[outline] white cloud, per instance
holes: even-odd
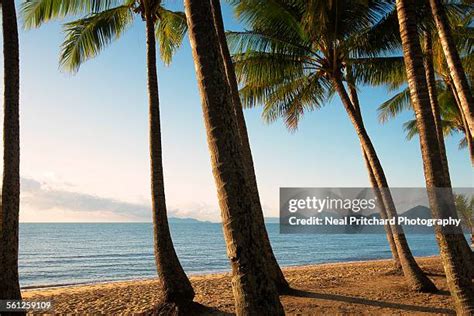
[[[30,178],[21,178],[21,185],[22,192],[21,197],[21,217],[22,221],[62,221],[66,222],[75,221],[91,221],[95,222],[100,221],[141,221],[147,222],[151,221],[151,206],[144,203],[132,203],[112,198],[102,197],[86,193],[76,192],[63,189],[59,189],[45,181],[41,182]],[[188,217],[202,220],[219,221],[219,214],[218,209],[209,205],[196,203],[187,205],[173,206],[168,206],[168,213],[169,217],[179,217],[181,218]]]

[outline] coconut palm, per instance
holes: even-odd
[[[227,43],[221,9],[219,0],[211,0],[215,27],[218,36],[221,53],[224,63],[227,79],[230,87],[234,105],[238,127],[242,145],[245,167],[250,184],[254,206],[254,220],[260,228],[261,239],[263,244],[263,251],[266,257],[267,265],[266,270],[274,281],[280,293],[286,293],[289,289],[289,285],[284,276],[273,252],[265,225],[263,213],[259,195],[253,161],[247,129],[239,94],[238,89],[238,85],[231,57]]]
[[[456,103],[454,96],[451,91],[442,80],[437,80],[438,102],[440,105],[441,123],[443,136],[446,137],[458,134],[462,135],[458,145],[459,149],[468,148],[471,161],[474,163],[474,145],[472,142],[472,138],[469,133],[469,129],[467,129],[464,123],[463,116]],[[413,110],[410,100],[409,88],[407,87],[379,106],[379,120],[383,123],[396,116],[404,110]],[[404,128],[408,141],[418,134],[416,119],[411,119],[404,123]]]
[[[238,78],[243,86],[240,92],[245,106],[251,107],[263,104],[264,108],[263,115],[265,120],[272,121],[282,116],[290,129],[296,129],[300,118],[307,111],[319,108],[334,93],[338,94],[359,138],[373,186],[378,189],[383,201],[382,217],[392,218],[397,216],[395,207],[381,163],[364,125],[356,93],[355,84],[365,75],[360,69],[352,73],[353,68],[362,68],[369,76],[373,73],[372,69],[386,68],[396,73],[403,66],[403,60],[399,57],[383,57],[373,58],[369,55],[388,48],[393,44],[389,42],[373,43],[366,40],[369,28],[392,11],[393,7],[388,1],[345,1],[341,0],[329,1],[289,1],[275,0],[263,2],[252,0],[246,1],[236,1],[236,11],[241,20],[251,26],[251,31],[229,33],[228,38],[234,53],[233,57]],[[408,282],[413,289],[421,291],[435,291],[435,286],[424,274],[414,260],[402,229],[402,227],[392,227],[394,258],[399,257],[402,268]]]
[[[441,153],[446,174],[446,178],[449,178],[449,174],[443,137],[456,131],[462,131],[466,137],[462,140],[460,148],[469,146],[471,155],[471,159],[474,164],[472,137],[463,114],[449,70],[447,66],[439,36],[431,30],[434,23],[429,13],[429,8],[420,3],[417,8],[418,12],[426,12],[423,19],[419,21],[419,31],[423,44],[425,69],[431,106],[435,122]],[[462,55],[462,61],[467,71],[468,77],[472,77],[472,60],[474,48],[473,37],[474,28],[466,21],[462,22],[469,10],[467,6],[456,4],[448,4],[446,8],[451,17],[452,31],[457,48]],[[411,107],[409,90],[407,86],[379,107],[379,117],[382,123],[395,116],[403,110]],[[406,73],[393,78],[389,75],[384,77],[378,84],[388,85],[391,90],[398,90],[401,86],[406,84]],[[404,125],[407,131],[407,138],[411,139],[416,133],[416,124],[414,119]],[[392,24],[399,23],[393,19]]]
[[[218,195],[228,256],[232,267],[232,284],[235,302],[236,315],[280,315],[284,313],[280,302],[275,284],[266,271],[266,263],[259,225],[254,220],[255,212],[251,184],[249,180],[248,173],[245,169],[241,137],[236,117],[235,109],[231,92],[227,77],[216,30],[210,1],[201,1],[185,0],[185,5],[190,39],[198,83],[201,95],[203,112],[212,167]]]
[[[433,16],[437,29],[449,69],[459,100],[463,114],[469,127],[470,133],[472,136],[474,133],[474,99],[465,73],[461,61],[451,29],[444,5],[441,0],[429,0]],[[474,7],[471,2],[470,6],[474,11]]]
[[[409,0],[397,0],[396,5],[406,70],[410,91],[411,101],[416,114],[417,126],[419,133],[424,170],[430,205],[434,218],[442,218],[448,216],[455,216],[455,208],[453,196],[447,189],[442,190],[436,188],[449,188],[450,184],[443,171],[443,162],[441,158],[439,144],[436,132],[435,122],[432,114],[428,92],[422,51],[417,30],[415,7],[414,2]],[[435,231],[447,279],[449,289],[452,295],[457,312],[461,315],[468,315],[474,313],[474,287],[472,281],[472,276],[467,263],[472,255],[467,253],[467,249],[464,245],[466,241],[460,229],[450,227],[448,232],[444,227],[437,227]]]
[[[18,270],[18,256],[19,246],[18,242],[19,226],[20,177],[20,137],[19,114],[19,91],[20,87],[19,76],[20,72],[19,65],[19,41],[16,12],[14,0],[0,0],[2,15],[3,44],[4,64],[4,125],[3,129],[4,145],[3,175],[0,222],[0,299],[21,299]]]
[[[471,233],[471,242],[474,246],[474,197],[469,197],[463,194],[455,194],[455,201],[456,209],[460,218],[461,218],[463,222],[463,226]]]
[[[23,7],[24,18],[26,27],[37,27],[48,20],[82,12],[88,13],[85,17],[65,24],[64,28],[65,36],[60,58],[61,65],[68,70],[77,71],[82,63],[98,54],[103,48],[122,35],[138,15],[145,21],[147,50],[147,67],[149,110],[149,127],[152,205],[154,233],[154,248],[157,271],[163,286],[163,300],[157,308],[163,312],[177,311],[181,313],[193,301],[194,291],[179,261],[173,246],[168,223],[164,187],[158,87],[156,63],[156,39],[158,39],[162,60],[168,65],[171,61],[173,54],[180,45],[186,30],[186,21],[184,13],[171,11],[164,8],[159,0],[91,1],[33,0],[25,3]]]

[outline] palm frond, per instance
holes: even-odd
[[[255,31],[273,30],[274,34],[279,34],[281,38],[300,40],[306,40],[306,35],[300,23],[302,12],[302,5],[296,1],[274,0],[261,1],[259,0],[232,0],[231,3],[234,4],[234,11],[236,16],[243,24],[248,25]]]
[[[118,38],[133,21],[134,13],[129,6],[120,6],[115,8],[106,10],[72,22],[65,24],[64,29],[66,38],[62,46],[60,61],[61,66],[69,71],[77,71],[81,64],[85,61],[94,57],[107,45],[111,43],[114,39]]]
[[[298,41],[295,39],[286,39],[271,33],[250,31],[244,31],[242,32],[227,32],[226,36],[229,46],[229,48],[233,54],[241,54],[245,52],[252,51],[278,53],[278,54],[282,53],[297,56],[315,56],[317,59],[317,55],[312,51],[310,47],[306,46],[304,42]]]
[[[467,138],[464,134],[464,137],[461,138],[458,144],[458,149],[461,150],[465,148],[467,148],[468,145]]]
[[[418,134],[417,122],[415,118],[404,123],[403,126],[404,129],[407,134],[406,137],[407,140],[411,140],[416,134]]]
[[[348,61],[352,66],[354,78],[357,84],[372,85],[378,86],[379,85],[386,85],[391,90],[397,89],[406,83],[406,75],[403,57],[394,56],[396,57],[358,58],[349,59]]]
[[[380,122],[384,123],[390,119],[395,117],[404,110],[412,109],[410,94],[409,88],[407,88],[402,91],[398,93],[394,96],[380,105],[378,109],[378,118]]]
[[[249,52],[242,55],[234,55],[234,61],[235,69],[238,81],[252,87],[260,87],[269,86],[282,83],[288,81],[294,80],[302,76],[307,72],[309,73],[310,64],[307,65],[297,58],[283,54],[260,52]],[[309,68],[305,72],[305,66]]]
[[[106,10],[123,2],[118,0],[27,0],[22,3],[21,9],[24,27],[28,29],[32,28],[36,28],[40,26],[44,23],[54,19],[62,18],[79,14],[88,14],[95,13]]]
[[[186,15],[182,12],[171,11],[159,6],[157,14],[158,18],[155,26],[156,32],[155,31],[159,44],[161,58],[165,64],[170,64],[173,56],[176,51],[181,45],[187,29]]]
[[[290,131],[296,130],[299,122],[304,113],[321,107],[326,97],[327,91],[321,81],[322,79],[315,76],[304,76],[296,80],[289,81],[271,88],[272,92],[267,92],[268,96],[265,101],[263,113],[262,115],[265,121],[269,122],[273,122],[279,117],[283,117],[286,125]]]

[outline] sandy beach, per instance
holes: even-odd
[[[454,314],[454,311],[441,264],[438,257],[417,258],[422,268],[436,284],[440,291],[435,294],[416,293],[409,290],[405,285],[403,276],[394,274],[391,268],[391,262],[387,260],[326,264],[284,268],[284,272],[295,292],[281,297],[287,315],[354,314],[384,314],[407,315]],[[160,297],[160,287],[157,279],[145,280],[102,283],[52,288],[23,290],[23,299],[42,300],[54,300],[54,314],[149,314]],[[233,312],[233,301],[229,273],[190,276],[196,294],[195,301],[204,306],[198,314],[228,314]]]

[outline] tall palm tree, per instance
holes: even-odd
[[[254,205],[254,213],[252,214],[256,223],[259,227],[261,238],[263,245],[263,251],[266,257],[267,265],[266,270],[274,281],[280,293],[286,293],[289,289],[289,285],[284,276],[273,252],[265,225],[263,213],[259,195],[253,161],[247,129],[242,106],[238,90],[238,85],[229,49],[227,44],[223,20],[221,11],[220,0],[211,0],[215,28],[217,33],[222,56],[224,63],[226,75],[231,92],[234,107],[241,140],[246,172],[250,185],[251,192]]]
[[[372,58],[365,56],[369,49],[375,51],[386,49],[389,44],[383,43],[367,43],[366,38],[367,30],[393,8],[387,1],[370,1],[367,5],[362,1],[337,0],[325,2],[317,1],[248,1],[236,1],[237,12],[241,19],[252,27],[252,31],[228,33],[228,37],[235,51],[234,60],[237,73],[243,87],[240,91],[246,106],[264,105],[264,119],[272,121],[283,115],[289,129],[295,129],[301,116],[307,111],[320,107],[326,99],[335,93],[338,94],[359,138],[363,151],[363,156],[367,163],[369,177],[383,200],[382,217],[391,218],[397,216],[395,207],[382,166],[364,125],[354,88],[349,95],[344,81],[348,81],[348,86],[355,88],[354,84],[361,75],[359,70],[354,80],[348,78],[349,70],[356,66],[370,73],[372,68],[388,67],[395,72],[400,68],[403,62],[402,58],[392,57]],[[389,242],[393,241],[392,247],[394,259],[398,257],[407,281],[413,289],[428,292],[436,289],[433,283],[427,278],[414,260],[401,226],[390,227],[393,238],[389,237]]]
[[[411,99],[416,115],[426,182],[431,210],[434,218],[441,218],[447,216],[455,216],[454,197],[449,195],[449,190],[440,190],[436,188],[449,188],[449,181],[445,178],[434,119],[432,115],[429,97],[427,90],[426,74],[423,63],[423,56],[418,35],[414,2],[409,0],[397,0],[396,4],[401,38],[403,47],[403,52]],[[462,232],[452,228],[447,233],[443,227],[437,227],[436,236],[447,279],[448,286],[452,295],[458,315],[468,315],[474,313],[474,288],[470,271],[467,263],[471,254],[466,254],[465,240]]]
[[[456,103],[453,93],[443,80],[436,80],[438,96],[438,102],[440,106],[441,124],[442,133],[445,138],[455,134],[462,134],[458,147],[462,149],[467,147],[471,161],[474,165],[474,145],[468,129],[465,124],[462,113]],[[380,105],[378,109],[379,115],[379,121],[383,123],[396,116],[405,110],[414,110],[410,101],[410,95],[409,88],[407,87]],[[416,123],[416,119],[411,119],[403,124],[407,139],[411,140],[418,132]]]
[[[149,102],[149,129],[152,206],[154,234],[154,247],[156,267],[164,290],[163,300],[157,308],[159,312],[167,312],[176,311],[182,314],[194,299],[194,291],[179,261],[172,242],[167,216],[164,187],[158,85],[156,63],[156,37],[159,41],[161,56],[165,63],[170,63],[173,53],[180,45],[186,30],[186,21],[184,13],[170,11],[161,6],[161,1],[149,0],[137,1],[133,0],[117,1],[87,1],[35,0],[25,3],[23,10],[26,25],[36,27],[50,19],[80,12],[90,12],[86,17],[65,24],[66,38],[62,47],[61,58],[61,65],[68,70],[76,71],[83,62],[95,56],[107,45],[117,38],[131,25],[136,14],[140,15],[145,22],[146,28],[148,92]]]
[[[214,24],[213,15],[210,1],[190,0],[185,0],[185,5],[190,39],[198,83],[202,100],[202,106],[212,167],[218,195],[228,256],[232,267],[232,284],[237,315],[280,315],[284,314],[278,295],[277,289],[274,282],[265,271],[266,265],[265,255],[261,251],[263,246],[259,226],[254,220],[254,206],[250,183],[245,167],[241,139],[231,92],[227,77],[216,30]]]
[[[461,148],[469,145],[472,162],[474,163],[474,148],[467,123],[463,118],[463,113],[459,104],[456,91],[447,66],[440,38],[432,29],[434,24],[429,6],[422,2],[417,4],[417,12],[425,12],[418,21],[420,37],[422,38],[424,54],[424,63],[431,107],[433,114],[446,176],[449,180],[449,171],[443,135],[449,134],[454,131],[454,127],[463,131],[467,137],[463,140]],[[462,61],[468,74],[472,74],[472,59],[474,48],[472,40],[472,27],[466,16],[469,12],[469,7],[461,4],[449,3],[444,7],[450,16],[453,38],[459,51],[462,55]],[[396,115],[402,110],[411,107],[410,101],[409,88],[405,88],[400,92],[379,107],[381,122]],[[399,89],[401,85],[406,85],[406,73],[393,77],[389,75],[383,77],[377,84],[388,85],[391,90]],[[414,119],[405,125],[410,139],[416,133],[416,124]],[[394,18],[389,26],[392,33],[395,24],[398,28],[398,23]]]
[[[442,46],[446,59],[460,103],[462,111],[466,119],[471,135],[474,135],[474,99],[458,52],[456,46],[454,39],[452,35],[447,15],[443,4],[441,0],[429,0],[434,20],[436,24]]]
[[[391,251],[394,264],[394,270],[397,272],[403,272],[403,268],[397,248],[396,242],[394,236],[396,232],[390,225],[384,225],[385,230],[388,243]],[[352,69],[348,64],[346,77],[348,84],[349,93],[350,99],[354,107],[357,111],[358,115],[362,120],[362,114],[360,109],[360,105],[355,83],[352,71]],[[377,179],[366,152],[363,146],[361,146],[364,161],[368,172],[370,184],[374,188],[378,188]],[[380,214],[382,219],[388,219],[388,215],[387,210],[383,202],[379,206],[381,209]],[[381,193],[378,189],[375,189],[374,192],[376,195],[378,201],[383,201],[383,197]]]
[[[471,234],[471,242],[474,246],[474,197],[472,196],[470,197],[463,194],[455,194],[455,201],[456,209],[459,215],[463,222],[464,227],[468,229]]]
[[[0,223],[0,299],[21,299],[18,270],[18,256],[19,246],[18,242],[19,226],[20,177],[20,137],[19,114],[19,92],[20,86],[19,77],[20,73],[19,64],[19,41],[16,12],[14,0],[0,0],[2,14],[3,32],[4,78],[4,125],[3,130],[4,152]]]
[[[443,170],[445,178],[450,183],[450,178],[449,169],[442,127],[440,108],[438,100],[438,93],[436,85],[436,79],[433,58],[433,43],[431,30],[426,30],[423,32],[424,46],[424,66],[427,85],[429,98],[437,136],[441,158],[442,160]]]

